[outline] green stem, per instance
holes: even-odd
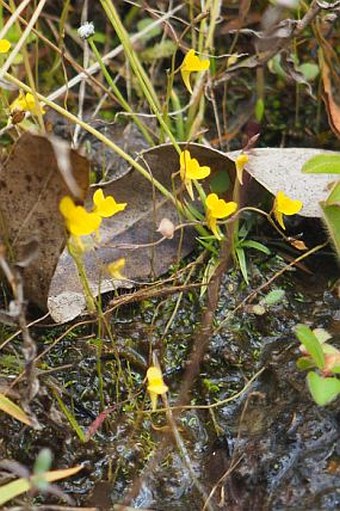
[[[143,122],[140,119],[134,112],[122,94],[110,75],[92,38],[88,38],[88,42],[99,64],[105,78],[107,82],[111,88],[113,92],[118,99],[121,105],[131,116],[137,127],[139,128],[145,139],[151,146],[155,145],[154,141]]]
[[[126,31],[116,10],[112,2],[107,0],[100,0],[102,6],[119,38],[131,67],[148,102],[151,109],[157,118],[160,125],[169,138],[178,153],[181,152],[178,144],[174,136],[165,121],[161,113],[161,107],[152,83],[141,64],[131,43],[129,35]]]
[[[67,243],[68,250],[76,265],[79,277],[82,285],[87,307],[89,314],[95,314],[97,309],[96,307],[96,303],[89,285],[83,260],[82,256],[79,250],[76,245],[78,241],[72,242],[72,237]]]

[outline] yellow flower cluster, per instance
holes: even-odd
[[[10,111],[12,115],[18,112],[29,112],[34,115],[40,115],[38,114],[44,115],[45,111],[38,101],[36,99],[34,95],[30,93],[26,93],[20,91],[18,97],[12,102],[10,106]]]
[[[59,209],[65,220],[66,227],[69,233],[77,237],[89,235],[97,231],[101,225],[102,219],[112,216],[125,209],[127,203],[117,203],[112,196],[105,197],[102,189],[97,189],[93,196],[94,209],[89,213],[83,206],[76,205],[71,197],[67,196],[63,197],[60,202]]]
[[[211,172],[210,166],[201,166],[196,158],[192,158],[189,150],[183,150],[180,155],[180,176],[191,199],[194,200],[193,185],[192,181],[203,179],[209,176]],[[221,239],[217,225],[217,219],[221,219],[226,218],[231,215],[237,210],[237,206],[236,202],[227,202],[223,199],[219,199],[216,194],[213,193],[208,195],[205,202],[206,214],[206,219],[208,227],[219,240]]]

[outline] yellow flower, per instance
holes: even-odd
[[[125,209],[126,203],[117,204],[112,196],[104,197],[103,191],[101,189],[97,189],[93,196],[94,206],[93,211],[89,212],[82,206],[77,206],[71,197],[67,196],[63,197],[59,206],[60,211],[64,217],[68,231],[75,236],[85,236],[98,231],[103,218],[112,216]]]
[[[210,65],[210,61],[206,59],[201,59],[195,55],[195,51],[191,48],[186,55],[180,67],[181,76],[188,91],[192,94],[192,89],[190,81],[190,77],[192,72],[197,72],[204,71],[208,69]]]
[[[221,219],[226,218],[234,213],[237,209],[237,202],[227,202],[223,199],[219,199],[215,193],[212,193],[207,196],[205,206],[206,204],[206,216],[207,224],[210,229],[219,241],[222,237],[218,231],[217,224],[217,219]]]
[[[186,188],[191,199],[194,200],[194,197],[192,185],[192,180],[194,179],[198,180],[206,178],[210,174],[211,170],[209,166],[200,166],[196,158],[191,158],[190,152],[187,150],[183,150],[180,155],[180,176]]]
[[[64,216],[67,229],[73,236],[82,236],[89,235],[98,230],[101,223],[102,219],[97,213],[89,212],[82,206],[76,205],[71,197],[66,196],[61,199],[59,207],[60,212]]]
[[[7,53],[11,47],[11,43],[7,40],[5,39],[0,39],[0,54]]]
[[[10,107],[10,111],[12,114],[16,112],[29,112],[35,115],[41,114],[44,115],[45,111],[38,101],[37,102],[33,94],[29,93],[24,94],[21,90],[18,97],[11,103]]]
[[[243,171],[246,164],[249,160],[249,158],[247,154],[241,153],[242,154],[238,155],[235,161],[236,171],[236,175],[238,180],[241,185],[243,184]]]
[[[303,203],[299,200],[294,200],[285,195],[283,191],[279,191],[276,196],[274,202],[273,209],[273,213],[275,218],[280,226],[285,229],[283,218],[283,214],[288,216],[296,214],[302,209]]]
[[[100,216],[100,217],[105,218],[112,216],[119,212],[124,210],[127,204],[123,203],[118,204],[112,196],[104,197],[104,193],[103,193],[102,189],[97,189],[93,196],[94,208],[93,212]]]
[[[157,402],[158,396],[164,394],[168,391],[168,387],[164,384],[162,373],[159,367],[154,366],[150,366],[147,371],[147,375],[148,383],[147,389],[150,395],[151,402],[153,412],[157,407]]]
[[[125,258],[119,258],[118,260],[114,261],[107,265],[107,269],[110,274],[112,278],[119,280],[124,280],[125,278],[121,273],[125,266]]]

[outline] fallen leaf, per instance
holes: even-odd
[[[134,169],[120,179],[103,187],[106,196],[112,194],[118,202],[127,202],[126,210],[103,222],[100,231],[100,242],[96,249],[85,253],[84,260],[90,287],[95,296],[118,288],[131,288],[135,286],[135,281],[148,281],[166,272],[172,264],[176,263],[191,252],[196,245],[196,231],[186,228],[182,239],[180,231],[175,231],[173,239],[167,239],[153,247],[149,245],[163,237],[157,230],[162,219],[166,218],[176,226],[181,220],[174,205],[163,197],[143,176]],[[48,305],[51,316],[58,323],[70,321],[85,311],[86,306],[80,282],[72,259],[65,249],[60,259],[51,284]],[[168,189],[172,189],[172,175],[179,171],[179,155],[169,143],[141,153],[141,160],[152,175]],[[234,165],[224,153],[196,144],[188,146],[193,157],[198,159],[201,165],[210,165],[213,177],[220,172],[228,178],[228,171],[234,173]],[[125,257],[124,280],[117,281],[108,277],[105,269],[108,263]],[[177,186],[182,185],[177,179]]]
[[[31,425],[31,421],[22,408],[21,408],[12,401],[9,398],[2,394],[0,394],[0,410],[1,410],[9,415],[15,419],[20,421],[25,424],[30,426]]]
[[[25,298],[31,302],[46,310],[47,297],[50,283],[61,252],[65,244],[65,229],[63,220],[59,212],[59,201],[65,194],[72,194],[58,166],[53,144],[45,137],[26,133],[19,138],[6,162],[0,166],[0,234],[7,249],[7,254],[11,261],[21,263],[24,286]],[[84,199],[88,188],[88,161],[75,152],[69,149],[62,141],[65,168],[68,173],[67,181],[76,182],[76,189]],[[71,165],[67,166],[67,154]],[[73,174],[69,175],[71,166]]]
[[[340,139],[340,99],[339,94],[340,86],[339,69],[340,63],[337,54],[325,39],[321,39],[322,43],[319,52],[319,59],[324,92],[323,99],[327,110],[330,127],[336,136]]]
[[[34,483],[34,475],[31,479],[23,478],[17,479],[6,484],[0,487],[0,505],[1,505],[24,493],[28,491],[32,488],[32,483]],[[78,466],[66,469],[63,469],[46,472],[43,476],[47,482],[52,482],[69,477],[77,473],[84,468],[82,465],[78,465]]]
[[[329,194],[329,187],[330,183],[334,182],[334,175],[330,174],[306,174],[302,173],[302,167],[310,158],[321,153],[332,155],[336,153],[319,149],[303,148],[262,148],[252,150],[249,154],[249,162],[245,165],[245,169],[258,183],[264,187],[275,196],[280,190],[293,199],[297,199],[303,201],[303,207],[299,215],[307,217],[313,217],[322,218],[322,213],[319,202],[326,199]],[[236,152],[226,153],[234,162],[240,152]]]

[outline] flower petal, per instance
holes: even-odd
[[[97,189],[93,196],[93,201],[95,206],[94,208],[94,212],[104,218],[112,216],[119,212],[124,210],[127,204],[128,203],[122,203],[118,204],[112,196],[104,197],[103,189]]]
[[[119,258],[118,260],[114,261],[107,265],[108,272],[109,272],[112,278],[119,280],[124,280],[125,278],[121,273],[125,266],[125,262],[126,262],[125,258]]]
[[[4,39],[0,39],[0,54],[8,53],[11,47],[11,43],[8,40]]]
[[[220,219],[225,218],[231,215],[236,211],[238,206],[236,202],[231,201],[227,202],[223,199],[219,199],[216,193],[212,193],[207,196],[206,201],[206,206],[211,216],[216,219]]]
[[[60,212],[64,216],[67,229],[70,233],[76,236],[83,236],[91,234],[99,229],[102,219],[98,214],[92,212],[92,213],[87,212],[83,206],[76,206],[73,201],[71,197],[66,196],[61,199],[59,207]]]
[[[182,78],[185,85],[189,92],[192,94],[192,89],[190,81],[190,76],[192,72],[204,71],[208,69],[210,65],[210,61],[207,59],[201,59],[195,55],[195,51],[191,48],[185,56],[180,68]]]
[[[241,153],[242,154],[238,155],[235,162],[237,179],[242,186],[243,183],[243,171],[246,164],[249,160],[249,158],[247,154]]]

